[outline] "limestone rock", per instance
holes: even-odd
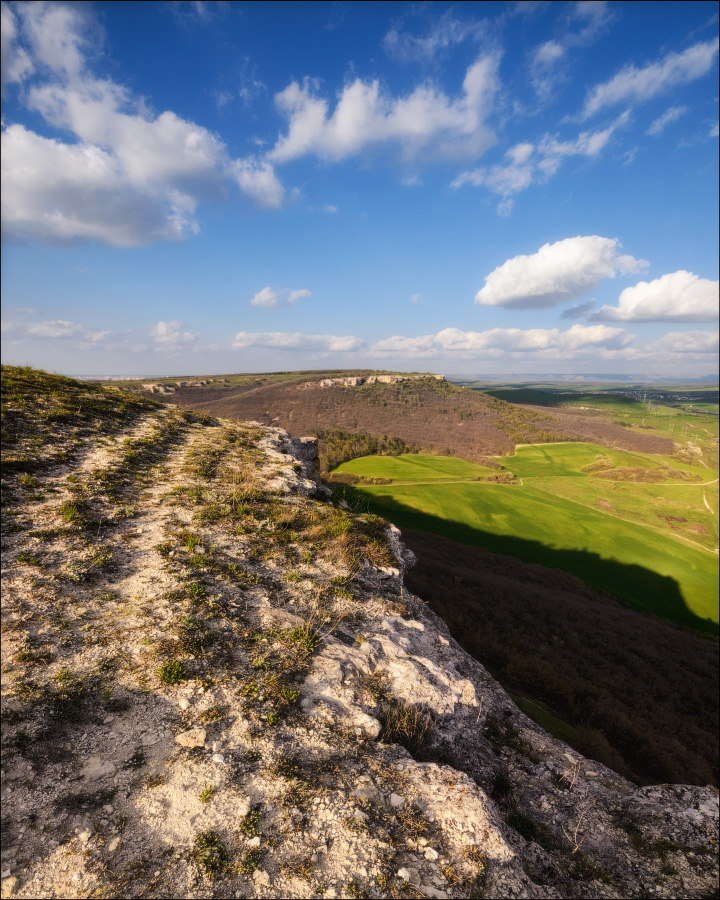
[[[204,747],[206,739],[206,729],[201,727],[197,727],[180,733],[176,735],[175,740],[179,745],[187,748]]]
[[[117,770],[116,766],[110,761],[99,756],[90,756],[83,766],[80,773],[85,781],[98,781],[114,775]]]

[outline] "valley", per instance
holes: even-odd
[[[588,584],[647,612],[717,632],[717,516],[706,508],[702,497],[717,497],[717,472],[697,467],[671,468],[672,460],[659,456],[642,456],[579,443],[518,447],[515,456],[496,458],[505,473],[512,473],[518,481],[505,484],[485,480],[502,477],[496,471],[449,458],[420,456],[370,457],[343,463],[335,472],[392,481],[388,484],[357,483],[344,488],[348,500],[355,505],[368,504],[370,509],[405,527],[431,531],[451,539],[540,564],[553,564],[582,578]],[[648,483],[624,480],[636,476],[654,479]]]
[[[671,405],[673,398],[628,395],[587,388],[569,391],[566,386],[486,386],[494,394],[417,373],[383,373],[383,382],[368,371],[316,371],[167,379],[150,386],[128,383],[125,387],[201,414],[217,414],[284,427],[295,437],[318,434],[321,474],[339,502],[343,500],[358,514],[376,513],[402,528],[402,539],[419,559],[405,581],[444,620],[463,647],[486,666],[536,722],[583,753],[640,782],[680,780],[700,784],[717,781],[718,490],[716,417]]]

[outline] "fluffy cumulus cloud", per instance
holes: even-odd
[[[317,86],[307,78],[302,85],[294,81],[275,97],[278,110],[288,119],[288,132],[279,139],[268,157],[273,163],[281,163],[310,154],[332,161],[342,160],[388,142],[399,144],[407,158],[414,158],[423,153],[446,158],[476,156],[495,142],[495,137],[485,124],[498,88],[498,55],[488,55],[477,60],[466,70],[462,95],[452,100],[431,83],[420,86],[404,97],[393,97],[383,90],[378,81],[365,82],[358,78],[344,87],[332,112],[328,100],[319,95]]]
[[[149,337],[154,343],[156,349],[171,350],[186,348],[196,343],[199,337],[199,333],[195,333],[182,331],[182,326],[180,322],[174,320],[168,322],[160,321],[149,330]]]
[[[635,104],[644,102],[664,93],[677,86],[689,83],[707,74],[714,64],[720,44],[717,37],[708,41],[696,43],[681,52],[670,52],[658,61],[639,68],[633,65],[624,66],[612,79],[596,86],[589,91],[581,117],[586,118],[607,107],[619,104]]]
[[[718,315],[719,283],[698,276],[685,270],[679,270],[648,282],[643,281],[622,291],[616,307],[606,305],[600,308],[591,318],[598,321],[679,322],[714,322]]]
[[[687,331],[683,332],[669,332],[649,347],[647,351],[664,354],[695,355],[717,354],[719,349],[719,335],[717,331],[712,332],[700,331]]]
[[[365,346],[365,342],[357,337],[349,336],[319,335],[310,335],[301,333],[279,332],[237,332],[233,344],[236,349],[253,349],[295,351],[328,352],[349,352],[358,350]]]
[[[195,215],[198,203],[222,197],[229,183],[234,183],[260,206],[279,207],[284,191],[269,161],[252,158],[231,159],[223,142],[208,130],[167,110],[154,116],[126,88],[107,79],[96,79],[87,64],[92,36],[97,42],[97,28],[84,6],[38,2],[3,6],[3,57],[7,62],[2,74],[9,81],[22,82],[26,105],[51,127],[74,137],[69,141],[42,136],[16,123],[3,130],[3,225],[5,236],[54,242],[93,239],[115,246],[145,245],[157,240],[178,240],[199,230]]]
[[[577,324],[565,331],[557,329],[532,329],[498,328],[482,332],[468,332],[455,328],[446,328],[436,334],[416,337],[395,336],[376,342],[370,349],[368,356],[386,357],[397,356],[412,358],[432,357],[471,358],[479,354],[494,358],[506,355],[528,354],[555,355],[567,358],[583,351],[600,349],[614,351],[623,349],[633,339],[623,329],[604,326],[586,326]]]
[[[502,163],[489,167],[480,167],[460,174],[450,185],[456,189],[464,185],[485,186],[502,198],[498,210],[502,215],[511,212],[513,196],[536,182],[544,183],[557,172],[564,161],[572,157],[591,159],[597,158],[609,142],[615,131],[628,123],[630,116],[626,111],[605,128],[597,131],[583,131],[571,140],[562,141],[556,136],[546,134],[536,145],[526,142],[518,144],[508,150]]]
[[[251,306],[269,309],[281,306],[291,306],[298,300],[311,298],[312,294],[309,290],[303,289],[282,292],[274,290],[269,286],[256,293],[250,301]]]
[[[596,287],[602,279],[613,277],[617,274],[633,272],[648,264],[629,255],[620,254],[620,241],[595,235],[569,238],[550,244],[544,244],[535,254],[515,256],[498,267],[486,277],[484,287],[476,293],[475,302],[479,304],[519,309],[539,309],[577,300]]]

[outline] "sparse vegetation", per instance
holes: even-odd
[[[158,668],[157,673],[159,679],[162,684],[167,686],[179,684],[186,679],[187,673],[185,665],[182,661],[176,660],[172,660]]]
[[[191,858],[205,877],[212,880],[228,871],[230,863],[230,858],[227,850],[218,833],[212,829],[197,834],[194,840],[191,854]]]

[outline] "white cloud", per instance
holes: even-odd
[[[414,35],[395,26],[391,27],[384,37],[382,43],[383,48],[388,55],[403,61],[424,61],[431,60],[468,39],[476,40],[483,36],[485,29],[484,22],[455,18],[452,9],[448,9],[441,15],[433,20],[427,34],[423,36]]]
[[[273,308],[279,305],[279,292],[273,291],[269,286],[256,293],[250,301],[250,306],[265,308]]]
[[[322,212],[328,214],[335,214],[338,210],[338,206],[333,204],[327,204],[322,208]]]
[[[43,137],[20,125],[10,125],[3,133],[3,196],[4,232],[7,236],[56,242],[93,239],[115,246],[138,246],[158,240],[178,240],[199,230],[195,215],[199,202],[222,197],[230,180],[261,206],[278,207],[284,194],[271,163],[253,158],[231,160],[223,142],[210,131],[167,110],[155,116],[124,87],[110,80],[98,80],[87,68],[87,54],[99,42],[98,31],[85,6],[38,2],[16,5],[17,20],[4,14],[5,39],[12,53],[20,49],[21,36],[30,52],[31,64],[40,75],[23,95],[28,108],[40,114],[49,125],[74,135],[71,141]]]
[[[292,305],[299,299],[309,299],[312,295],[310,291],[306,289],[300,289],[291,291],[287,299],[287,304]]]
[[[536,47],[530,58],[529,64],[531,79],[537,95],[541,100],[547,99],[559,81],[565,80],[567,72],[568,51],[574,48],[584,47],[595,41],[607,28],[614,18],[614,13],[604,0],[589,0],[564,5],[567,29],[564,34],[556,39],[551,39]]]
[[[11,343],[27,341],[46,340],[75,341],[79,346],[90,347],[104,343],[111,335],[111,331],[102,331],[90,328],[80,323],[67,320],[45,320],[37,322],[13,321],[6,321],[2,323],[2,332],[8,335]]]
[[[235,160],[231,166],[236,180],[241,189],[255,200],[260,207],[279,208],[282,204],[284,193],[284,188],[275,173],[273,166],[265,160],[259,160],[255,158],[248,158]]]
[[[358,154],[367,148],[393,142],[400,144],[406,157],[411,159],[424,151],[446,158],[476,156],[496,141],[494,135],[484,124],[498,87],[497,70],[499,59],[498,55],[489,55],[479,59],[468,68],[463,84],[463,95],[452,100],[430,83],[418,87],[406,97],[392,97],[382,90],[378,81],[367,82],[357,79],[345,86],[331,114],[328,100],[318,95],[316,85],[307,78],[301,87],[296,81],[275,96],[276,105],[289,121],[287,134],[279,138],[268,158],[276,163],[285,162],[311,153],[327,160],[338,161]]]
[[[156,240],[177,240],[196,226],[178,197],[157,196],[130,184],[116,157],[96,146],[85,144],[67,144],[40,136],[20,125],[12,125],[3,132],[2,173],[2,208],[3,234],[8,237],[62,243],[83,239],[97,240],[113,246],[126,247],[150,243]]]
[[[677,120],[689,111],[688,106],[672,106],[659,117],[653,121],[646,131],[646,134],[656,136],[660,135],[668,125]]]
[[[604,326],[585,326],[577,324],[564,332],[557,329],[514,329],[498,328],[482,332],[468,332],[455,328],[446,328],[436,334],[416,337],[395,336],[376,342],[368,352],[368,356],[443,357],[457,357],[468,358],[480,353],[495,357],[507,354],[524,354],[561,355],[565,358],[592,349],[621,350],[633,339],[623,329]]]
[[[484,287],[476,294],[475,303],[519,309],[546,308],[580,299],[603,279],[635,271],[648,264],[627,255],[620,255],[620,241],[595,235],[569,238],[550,244],[544,244],[535,254],[515,256],[498,267],[486,277]]]
[[[268,286],[256,293],[250,301],[250,306],[265,308],[265,309],[276,308],[280,306],[292,306],[298,299],[309,299],[312,295],[310,291],[305,289],[294,290],[287,292],[287,296],[283,299],[281,292],[276,291]]]
[[[149,335],[156,345],[155,349],[168,350],[173,350],[190,345],[195,344],[199,337],[199,333],[183,332],[179,321],[172,320],[168,322],[160,321],[149,330]]]
[[[6,2],[2,2],[0,12],[0,30],[1,52],[0,56],[1,70],[1,80],[3,85],[7,83],[21,82],[34,71],[34,65],[29,54],[18,42],[18,25],[14,12]]]
[[[412,304],[417,304],[421,302],[421,298],[419,293],[415,293],[409,298],[409,302],[414,303]]]
[[[688,83],[707,74],[712,67],[720,45],[720,41],[716,38],[696,44],[679,53],[669,53],[657,62],[649,64],[641,68],[631,65],[624,67],[610,80],[594,87],[588,94],[581,117],[586,118],[609,106],[628,102],[642,103],[677,86]]]
[[[626,111],[606,128],[595,132],[583,131],[573,140],[561,141],[547,133],[536,146],[528,142],[518,144],[506,151],[505,162],[489,167],[482,167],[462,173],[451,183],[451,187],[458,188],[466,184],[485,186],[502,198],[498,208],[499,214],[508,214],[512,207],[511,197],[536,182],[544,182],[554,175],[566,159],[575,156],[596,158],[606,146],[615,130],[628,122],[630,116]]]
[[[237,332],[232,346],[238,349],[254,349],[302,351],[349,352],[361,349],[366,343],[362,340],[353,336],[311,335],[299,333],[277,332],[261,333]]]
[[[719,347],[719,332],[693,331],[685,332],[671,332],[666,334],[647,349],[653,353],[676,354],[717,354]]]
[[[699,277],[685,270],[679,270],[649,282],[642,281],[621,291],[617,307],[603,306],[592,316],[594,321],[649,321],[708,322],[717,320],[719,283]]]
[[[555,174],[561,163],[565,158],[575,156],[597,157],[609,141],[615,130],[627,124],[631,115],[626,111],[615,120],[606,128],[596,132],[586,131],[580,133],[573,141],[559,141],[556,137],[545,136],[539,146],[538,151],[542,158],[538,163],[538,167],[545,174],[549,176]]]

